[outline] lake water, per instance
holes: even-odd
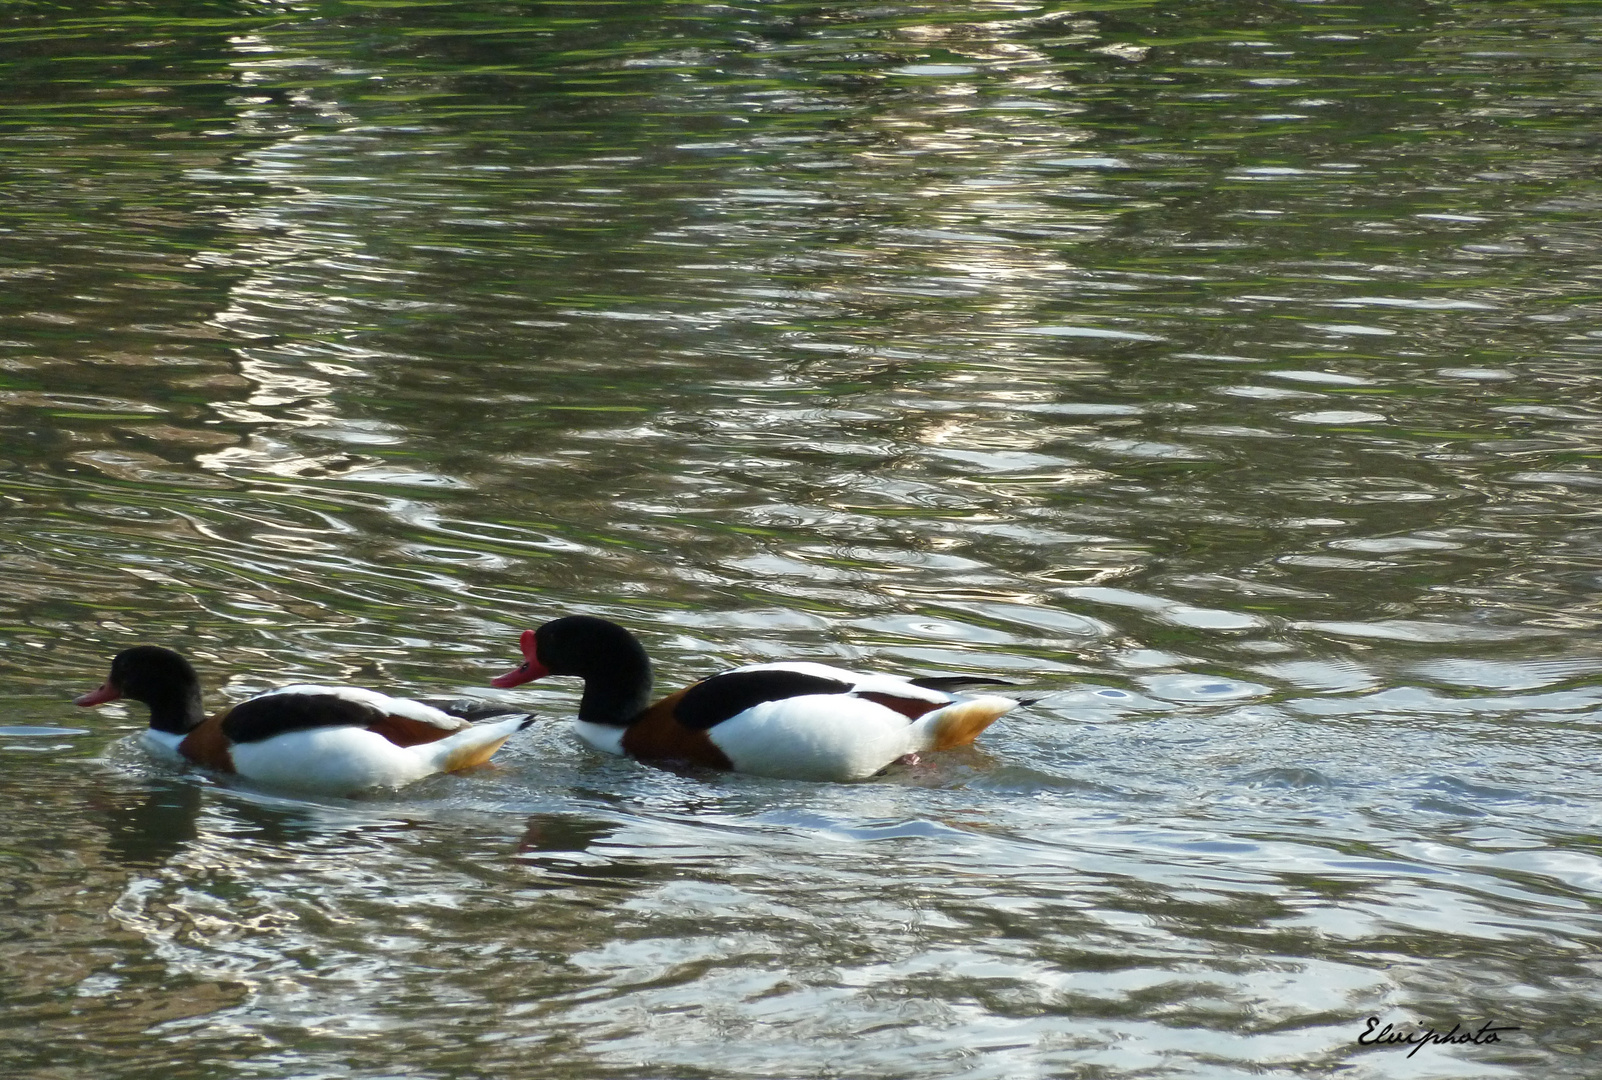
[[[523,1078],[722,1080],[780,1078],[1596,1077],[1599,1070],[1602,676],[1602,10],[1591,2],[785,2],[130,2],[7,6],[0,18],[0,822],[0,1073],[13,1078]],[[577,610],[622,620],[646,640],[666,689],[737,663],[793,657],[908,672],[1000,674],[1038,698],[965,749],[847,786],[666,770],[594,754],[566,729],[579,687],[565,679],[491,691],[525,627]],[[73,709],[117,649],[163,642],[195,657],[214,705],[291,681],[350,681],[399,694],[501,698],[543,718],[484,769],[361,800],[294,799],[152,764],[134,743],[143,708]],[[1375,1046],[1370,1016],[1400,1032],[1472,1030],[1479,1044]]]

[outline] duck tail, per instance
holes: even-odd
[[[532,715],[523,714],[495,722],[474,724],[435,742],[414,747],[438,771],[453,772],[479,765],[488,761],[510,736],[530,725],[534,719]]]
[[[1013,699],[992,695],[986,695],[960,700],[926,714],[916,722],[915,727],[922,729],[924,744],[921,749],[936,751],[971,744],[977,736],[998,718],[1017,706],[1018,702]]]

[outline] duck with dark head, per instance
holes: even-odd
[[[641,643],[623,626],[597,617],[574,614],[522,633],[523,664],[492,681],[504,689],[549,676],[574,676],[585,682],[574,729],[587,743],[604,751],[658,761],[678,761],[775,777],[820,780],[853,780],[873,776],[902,757],[969,744],[992,722],[1019,704],[1018,700],[991,694],[964,697],[952,691],[972,685],[1008,685],[1001,679],[962,676],[913,678],[861,673],[807,661],[744,666],[711,677],[652,703],[652,665]]]
[[[204,710],[199,678],[187,659],[169,648],[147,645],[125,649],[113,658],[109,677],[101,687],[75,699],[77,706],[93,706],[125,698],[146,703],[151,715],[142,740],[158,755],[276,787],[345,795],[368,789],[399,787],[431,774],[459,770],[487,761],[509,736],[532,722],[526,713],[476,725],[421,702],[353,687],[298,684],[267,692],[208,716]]]

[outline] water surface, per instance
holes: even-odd
[[[0,1071],[16,1077],[884,1077],[1588,1077],[1598,1048],[1598,649],[1602,187],[1595,168],[1602,20],[1589,3],[570,4],[232,2],[18,7],[0,21],[0,587],[1,725]],[[573,610],[609,615],[641,633],[668,688],[735,663],[794,657],[921,673],[999,673],[1040,698],[966,749],[851,786],[678,772],[599,757],[564,729],[578,689],[559,680],[493,692],[522,628]],[[141,708],[71,709],[120,647],[165,642],[195,657],[215,704],[293,680],[352,681],[397,693],[501,697],[547,717],[486,769],[363,800],[294,800],[149,763],[134,744]],[[1369,1016],[1404,1027],[1514,1027],[1495,1044],[1407,1049],[1358,1044]]]

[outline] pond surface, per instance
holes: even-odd
[[[469,1078],[1594,1077],[1598,1058],[1602,625],[1602,10],[1586,2],[658,3],[137,2],[7,6],[0,24],[0,687],[0,1074],[22,1078]],[[965,749],[850,786],[674,771],[596,755],[567,730],[579,687],[562,679],[496,692],[523,628],[577,610],[614,617],[641,633],[666,689],[737,663],[793,657],[915,673],[996,673],[1039,697]],[[349,681],[396,693],[505,699],[543,717],[488,767],[363,800],[297,800],[150,763],[134,742],[143,708],[72,709],[119,648],[149,640],[194,656],[214,705],[291,681]],[[1472,1045],[1374,1045],[1370,1016],[1398,1031],[1499,1028]]]

